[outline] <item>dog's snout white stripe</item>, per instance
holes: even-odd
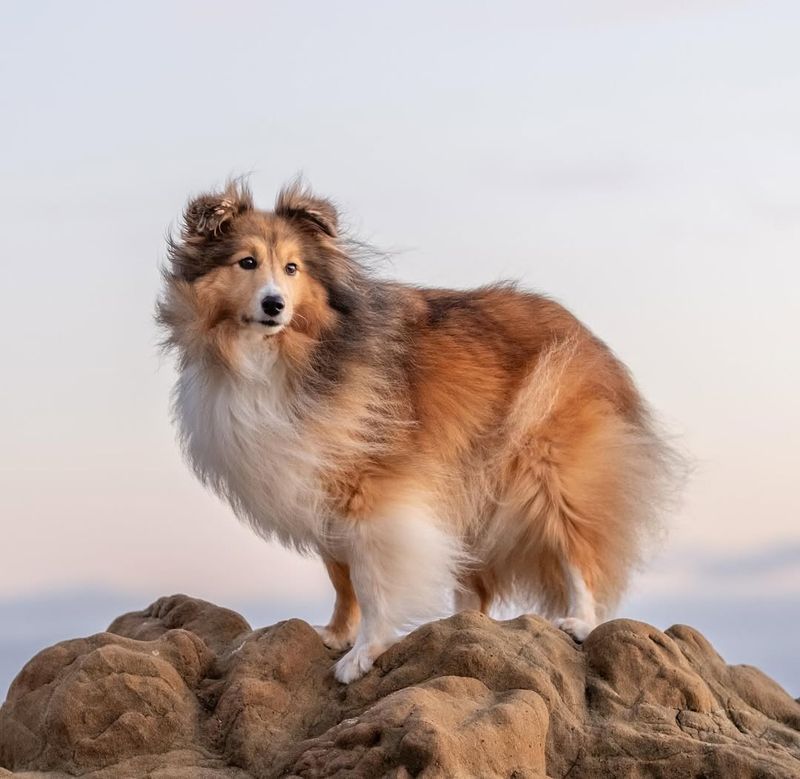
[[[283,296],[283,290],[271,280],[268,284],[262,287],[259,293],[259,298],[262,299],[267,296]]]

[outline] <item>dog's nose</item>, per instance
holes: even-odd
[[[261,306],[264,313],[271,317],[275,317],[284,309],[285,305],[283,298],[277,295],[268,295],[263,298],[261,302]]]

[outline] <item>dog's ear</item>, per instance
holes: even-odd
[[[174,274],[178,277],[191,282],[213,269],[220,262],[215,250],[223,246],[221,240],[228,231],[236,217],[254,208],[252,196],[246,185],[240,180],[229,181],[224,190],[203,194],[192,199],[184,209],[180,236],[167,236],[168,258]]]
[[[217,237],[223,234],[236,216],[254,208],[252,196],[246,185],[239,181],[231,181],[223,191],[203,194],[191,200],[184,211],[182,234],[184,239],[188,241]]]
[[[279,193],[276,201],[275,210],[276,214],[301,224],[330,238],[336,238],[339,232],[338,215],[336,208],[331,201],[316,196],[298,180],[283,188]]]

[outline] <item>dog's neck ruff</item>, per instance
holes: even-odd
[[[303,550],[317,547],[323,537],[327,513],[320,485],[320,474],[327,470],[329,457],[311,431],[320,406],[292,391],[283,360],[273,355],[265,357],[257,374],[252,363],[244,372],[233,372],[212,364],[196,363],[187,365],[181,373],[174,392],[174,410],[185,455],[200,479],[231,504],[237,515],[265,537],[275,536],[283,543]]]

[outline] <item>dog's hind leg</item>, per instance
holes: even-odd
[[[587,585],[580,568],[572,563],[565,561],[562,564],[565,579],[568,603],[566,616],[555,620],[556,626],[566,632],[581,644],[598,623],[595,600],[593,594]]]
[[[356,636],[360,620],[360,608],[351,582],[349,566],[328,558],[322,558],[336,593],[336,598],[333,613],[327,626],[315,626],[325,645],[332,649],[343,650],[352,646]]]
[[[374,516],[350,523],[347,534],[348,557],[352,582],[362,613],[362,622],[353,648],[338,661],[335,668],[335,676],[340,682],[348,683],[360,677],[371,668],[376,658],[399,638],[401,632],[423,621],[446,613],[457,578],[457,568],[461,559],[459,543],[436,523],[429,509],[421,502],[408,501],[402,504],[396,504]]]
[[[521,454],[509,464],[509,529],[522,524],[524,531],[520,554],[512,553],[518,581],[524,582],[546,616],[555,618],[556,625],[581,642],[602,619],[607,619],[624,588],[631,568],[638,558],[642,527],[648,516],[647,498],[651,493],[646,433],[637,429],[604,403],[584,403],[566,420],[571,424],[542,426],[526,439]]]

